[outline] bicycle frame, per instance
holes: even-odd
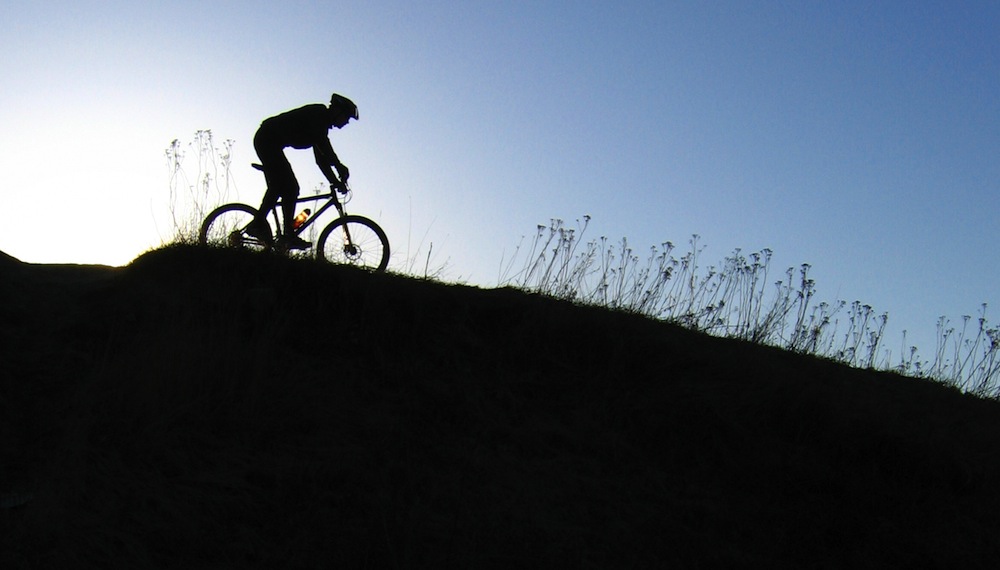
[[[330,193],[304,197],[296,197],[295,204],[307,202],[317,202],[324,199],[328,200],[319,209],[297,228],[291,229],[296,237],[312,225],[314,221],[332,205],[337,209],[339,219],[347,216],[343,205],[337,196],[337,191],[331,188]],[[282,202],[279,198],[271,209],[278,235],[282,235],[283,231],[279,210],[282,206]],[[346,223],[343,227],[347,243],[353,245],[353,239]],[[252,167],[264,173],[264,166],[255,162]],[[350,192],[350,188],[344,180],[341,184],[345,191],[345,196]]]
[[[333,206],[337,209],[338,217],[342,217],[346,215],[344,208],[337,196],[337,192],[331,189],[330,193],[304,197],[297,197],[295,201],[296,205],[307,202],[317,202],[326,198],[327,202],[311,215],[297,228],[293,229],[294,234],[298,235],[304,231],[318,219],[320,215]],[[271,212],[274,218],[278,234],[282,233],[282,225],[281,221],[282,217],[279,213],[282,206],[282,201],[280,200],[272,207]]]
[[[329,200],[297,228],[292,229],[296,237],[307,228],[312,225],[315,220],[333,204],[336,208],[340,217],[344,217],[346,213],[343,206],[337,196],[337,192],[331,188],[330,193],[304,197],[297,197],[295,201],[296,205],[301,203],[326,199]],[[279,235],[282,234],[282,225],[281,221],[282,217],[279,212],[283,202],[279,199],[270,210],[275,220],[275,226]],[[250,164],[255,169],[265,173],[263,165],[258,163]],[[348,193],[350,189],[346,182],[341,182]],[[351,239],[345,228],[348,240]]]

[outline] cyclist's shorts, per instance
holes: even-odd
[[[277,145],[270,145],[264,137],[256,136],[254,140],[254,146],[264,170],[265,178],[268,188],[281,196],[298,196],[299,190],[299,185],[292,169],[281,147]]]

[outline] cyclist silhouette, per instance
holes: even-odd
[[[288,249],[307,249],[312,245],[292,233],[296,202],[300,187],[292,169],[284,153],[284,148],[305,149],[312,148],[317,165],[327,179],[333,189],[343,190],[343,184],[349,179],[349,170],[338,158],[330,143],[328,132],[332,127],[343,128],[351,118],[358,120],[358,108],[350,99],[334,93],[328,106],[321,104],[309,104],[266,119],[261,124],[254,137],[254,146],[264,171],[267,189],[255,219],[247,229],[247,233],[270,243],[271,233],[266,220],[266,216],[281,197],[284,235],[278,237],[279,244]]]

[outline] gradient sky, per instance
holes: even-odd
[[[997,205],[1000,171],[1000,5],[994,1],[696,2],[412,1],[316,2],[129,2],[6,2],[0,22],[0,187],[3,197],[0,249],[24,261],[123,264],[171,236],[165,149],[174,138],[189,142],[197,129],[212,129],[217,142],[233,139],[235,197],[257,205],[263,190],[250,140],[265,117],[341,92],[359,103],[361,120],[331,134],[334,147],[352,171],[353,211],[375,218],[389,233],[397,269],[433,248],[432,267],[447,263],[446,279],[495,286],[502,259],[540,223],[593,216],[586,237],[626,238],[640,252],[669,239],[683,247],[691,234],[700,233],[705,265],[717,263],[732,250],[774,249],[775,276],[788,267],[810,262],[819,300],[859,300],[889,314],[890,344],[906,329],[925,355],[931,353],[937,316],[975,315],[981,302],[1000,302]],[[304,189],[324,180],[305,152],[292,159]]]

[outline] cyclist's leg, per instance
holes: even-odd
[[[282,212],[282,236],[278,236],[282,241],[282,247],[289,249],[305,249],[312,245],[297,237],[293,229],[297,203],[296,202],[300,188],[291,166],[282,152],[272,156],[265,162],[259,151],[265,170],[265,174],[268,184],[268,190],[264,200],[270,199],[268,209],[272,208],[280,195]]]
[[[294,235],[293,226],[294,218],[296,215],[296,202],[300,188],[294,173],[289,165],[286,173],[280,187],[281,191],[283,223],[283,235],[290,236]]]
[[[266,222],[266,216],[276,204],[279,198],[285,195],[289,178],[297,186],[289,163],[280,144],[272,142],[259,131],[254,137],[254,146],[263,170],[267,187],[258,212],[258,220]]]
[[[289,168],[288,177],[283,187],[282,200],[283,228],[283,234],[279,239],[279,243],[281,247],[287,250],[303,250],[311,247],[311,243],[297,236],[294,230],[294,218],[296,214],[295,210],[297,205],[296,200],[299,193],[299,184]]]
[[[262,165],[264,168],[266,188],[261,204],[252,220],[246,230],[249,235],[263,240],[266,244],[270,245],[273,239],[272,232],[267,221],[267,216],[277,201],[278,193],[271,181],[271,176],[268,174],[267,163],[261,158]]]
[[[275,145],[268,142],[267,138],[259,131],[255,134],[254,141],[254,147],[261,164],[261,169],[264,174],[265,178],[266,189],[257,216],[257,220],[264,219],[277,200],[277,193],[271,183],[271,177],[269,173],[271,169],[271,164],[275,159],[277,154],[284,154],[279,148],[275,153]]]

